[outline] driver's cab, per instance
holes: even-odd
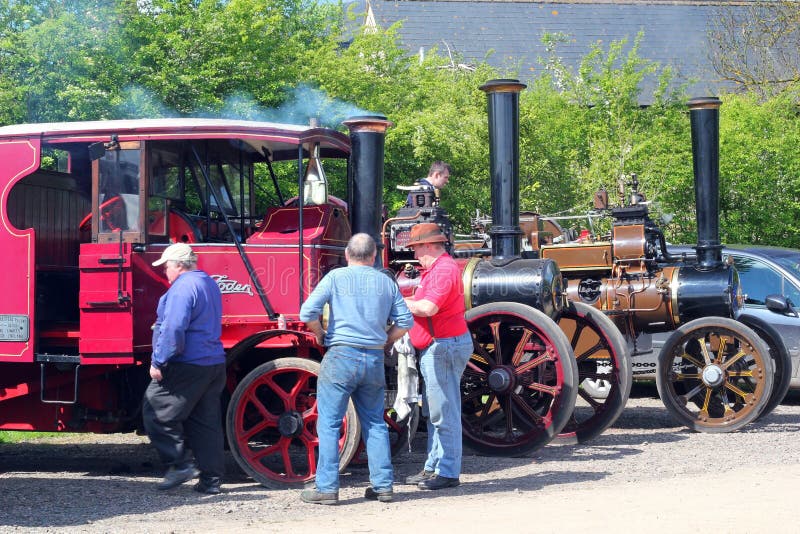
[[[169,243],[180,242],[193,244],[198,255],[207,255],[203,262],[204,270],[226,272],[216,266],[232,255],[237,258],[228,262],[237,268],[226,273],[233,278],[246,281],[248,276],[233,244],[240,243],[252,233],[254,204],[253,189],[255,161],[265,159],[254,148],[238,139],[220,139],[118,140],[113,135],[110,142],[97,143],[90,147],[92,178],[91,212],[81,224],[85,231],[90,227],[91,237],[80,246],[80,353],[84,359],[95,356],[123,363],[142,348],[147,352],[158,298],[166,291],[167,281],[160,269],[150,265]],[[235,276],[236,269],[244,271]]]
[[[235,141],[222,139],[197,141],[188,140],[115,142],[104,144],[102,153],[93,163],[91,230],[92,243],[137,243],[141,244],[179,242],[193,243],[242,241],[251,233],[254,223],[253,162]]]

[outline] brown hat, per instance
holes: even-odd
[[[429,243],[443,243],[447,242],[447,238],[441,231],[438,225],[434,223],[420,223],[411,228],[409,239],[405,247],[412,247],[420,244]]]

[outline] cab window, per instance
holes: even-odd
[[[123,241],[130,242],[141,242],[143,238],[141,214],[142,185],[144,177],[141,144],[136,141],[117,142],[112,147],[106,147],[101,156],[93,159],[92,232],[99,243]]]

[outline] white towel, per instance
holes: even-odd
[[[393,344],[392,350],[397,354],[397,393],[393,407],[397,415],[397,421],[404,421],[412,411],[411,405],[418,403],[420,399],[419,390],[419,379],[416,364],[415,350],[407,333]]]

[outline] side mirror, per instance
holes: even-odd
[[[775,313],[784,314],[784,315],[789,314],[796,316],[798,315],[786,297],[780,294],[770,294],[765,297],[766,308]]]
[[[116,134],[112,134],[109,143],[98,142],[90,144],[88,147],[90,161],[94,161],[103,157],[107,150],[115,150],[120,148],[118,137]]]
[[[90,161],[94,161],[102,158],[105,154],[106,150],[105,143],[101,142],[97,142],[89,145],[88,148],[89,153]]]

